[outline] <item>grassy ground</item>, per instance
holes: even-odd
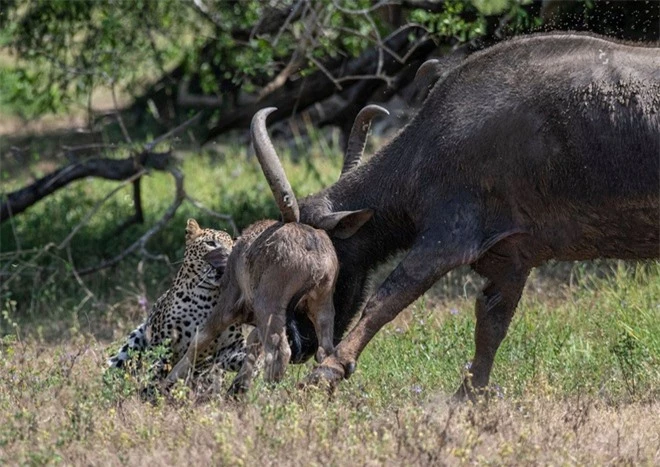
[[[657,265],[618,269],[603,279],[582,278],[553,300],[528,292],[497,361],[493,379],[503,395],[485,406],[453,408],[445,402],[460,379],[462,366],[471,354],[473,322],[470,301],[458,298],[440,307],[420,301],[378,335],[362,357],[357,373],[330,397],[321,391],[299,392],[294,385],[309,371],[309,366],[290,366],[285,382],[272,389],[258,381],[243,403],[224,400],[219,394],[203,400],[183,386],[177,387],[171,400],[145,404],[139,395],[142,380],[104,373],[105,343],[82,332],[66,343],[55,344],[5,337],[0,362],[0,463],[9,464],[121,465],[142,462],[157,465],[216,463],[222,465],[314,465],[545,464],[580,465],[629,464],[656,465],[660,460],[659,393],[660,369],[659,271]]]
[[[330,397],[322,391],[298,392],[295,384],[309,372],[310,365],[289,367],[285,382],[271,389],[258,381],[243,402],[226,401],[220,393],[209,397],[178,386],[170,399],[148,403],[141,400],[142,378],[103,373],[109,345],[145,317],[144,298],[151,302],[165,289],[182,253],[185,218],[197,217],[202,225],[227,227],[190,204],[183,205],[170,225],[147,246],[153,253],[166,254],[172,264],[131,257],[116,268],[77,280],[71,266],[91,265],[120,251],[147,229],[171,201],[174,187],[166,174],[153,174],[144,181],[147,226],[134,226],[118,235],[110,232],[131,213],[130,189],[121,190],[97,211],[79,231],[69,253],[56,247],[115,184],[84,179],[0,227],[0,268],[4,271],[0,306],[0,465],[121,465],[140,462],[158,465],[215,463],[220,465],[265,464],[321,465],[538,464],[660,464],[660,264],[601,263],[597,265],[549,265],[531,278],[508,337],[499,352],[492,378],[500,394],[484,406],[452,407],[445,402],[458,384],[473,351],[473,301],[480,279],[462,270],[451,274],[388,326],[375,339],[360,360],[357,373]],[[182,154],[187,192],[215,210],[232,214],[240,228],[260,217],[275,215],[275,208],[255,161],[231,148],[218,147],[211,155]],[[285,164],[293,186],[301,196],[328,184],[338,175],[339,159],[317,140],[308,160],[295,162],[292,155]]]

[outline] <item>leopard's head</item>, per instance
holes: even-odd
[[[195,219],[188,219],[186,227],[184,264],[198,275],[205,275],[207,279],[213,282],[218,282],[224,271],[226,264],[226,260],[230,253],[233,247],[233,241],[230,235],[224,231],[211,229],[202,229]],[[210,252],[215,250],[221,253],[219,256],[224,256],[224,261],[214,262],[213,267],[204,257]]]

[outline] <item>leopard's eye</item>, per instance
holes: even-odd
[[[217,246],[217,243],[216,242],[212,240],[207,240],[209,241],[205,241],[204,243],[210,246],[215,247]]]

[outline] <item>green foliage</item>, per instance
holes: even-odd
[[[533,30],[541,26],[542,22],[541,18],[535,17],[529,14],[522,6],[520,2],[514,1],[511,4],[511,8],[509,12],[511,19],[509,26],[509,30],[515,33],[521,31],[526,31]]]
[[[13,69],[0,67],[0,108],[6,113],[19,115],[23,118],[31,118],[46,112],[58,112],[64,108],[63,95],[60,88],[42,80],[39,72],[34,68],[30,67]]]
[[[140,352],[130,350],[129,357],[122,368],[107,368],[103,374],[102,398],[112,405],[130,397],[139,397],[154,403],[162,403],[162,394],[159,388],[159,383],[171,368],[171,358],[172,354],[168,339],[159,345]],[[120,346],[112,346],[106,351],[109,356],[116,354]],[[119,344],[123,345],[123,341]]]
[[[650,355],[645,346],[635,334],[626,325],[619,333],[619,337],[611,347],[612,353],[616,356],[622,378],[630,395],[635,395],[636,391],[637,382],[639,378],[644,376],[645,364],[649,359]]]
[[[9,332],[12,332],[17,335],[18,329],[18,324],[15,320],[17,302],[11,298],[11,292],[3,294],[4,301],[3,302],[1,312],[1,321],[3,326],[0,329],[4,329],[5,325]],[[7,334],[6,337],[11,338],[13,334]]]
[[[371,9],[372,3],[366,0],[344,1],[324,0],[302,4],[291,0],[276,3],[274,7],[260,1],[229,2],[222,0],[206,0],[202,2],[171,0],[85,0],[77,1],[29,0],[25,2],[9,2],[0,18],[4,30],[0,35],[0,47],[15,55],[16,61],[0,72],[6,76],[0,82],[1,105],[26,117],[65,110],[75,103],[86,103],[93,90],[115,88],[124,94],[135,95],[149,82],[162,77],[176,65],[182,64],[187,76],[196,76],[195,92],[223,95],[238,87],[248,93],[256,91],[271,80],[297,55],[299,63],[295,72],[304,75],[318,69],[316,64],[358,55],[367,48],[375,46],[397,28]],[[411,8],[406,23],[423,25],[437,38],[451,37],[464,41],[483,33],[483,16],[468,0],[446,1],[445,12],[429,13],[422,9]],[[253,28],[272,17],[275,10],[288,14],[299,11],[280,26],[255,35]],[[468,11],[470,19],[462,17]]]
[[[421,24],[428,28],[432,33],[442,37],[452,37],[462,42],[467,41],[484,34],[485,30],[485,22],[483,18],[477,15],[477,20],[472,22],[463,19],[461,15],[466,10],[475,15],[478,10],[473,6],[473,2],[464,0],[445,1],[445,10],[440,13],[433,13],[420,9],[414,11],[411,15],[412,20]]]
[[[95,88],[118,86],[122,89],[137,89],[144,80],[155,75],[154,70],[162,70],[163,65],[183,56],[183,46],[191,42],[186,36],[200,32],[184,9],[179,7],[176,1],[74,1],[32,0],[15,4],[4,13],[9,32],[4,39],[5,46],[19,57],[17,64],[8,71],[20,85],[10,86],[6,84],[9,95],[3,99],[17,103],[15,107],[21,108],[24,116],[29,117],[42,113],[62,110],[72,103],[85,99]]]

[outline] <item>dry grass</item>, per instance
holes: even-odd
[[[260,380],[243,401],[228,401],[220,394],[196,393],[181,383],[166,397],[143,399],[144,375],[130,376],[123,372],[103,373],[108,349],[94,337],[78,333],[67,343],[44,343],[30,337],[23,340],[5,336],[0,347],[0,465],[124,465],[128,464],[311,465],[658,465],[660,461],[660,413],[657,320],[660,313],[659,267],[654,263],[634,268],[619,266],[601,279],[594,279],[594,271],[557,293],[540,277],[525,295],[519,314],[500,353],[493,376],[505,395],[474,405],[449,405],[449,391],[459,380],[458,367],[471,353],[472,317],[466,311],[472,301],[456,294],[444,303],[431,295],[418,302],[378,335],[362,356],[359,371],[331,396],[321,390],[301,392],[295,384],[308,373],[310,366],[291,366],[282,385],[267,388]]]
[[[493,400],[481,406],[450,406],[445,395],[393,397],[384,408],[372,406],[369,394],[344,386],[330,399],[322,392],[299,392],[292,389],[297,375],[278,388],[255,391],[245,403],[228,402],[219,397],[199,405],[180,388],[171,402],[145,403],[135,394],[124,396],[102,378],[104,349],[88,338],[72,345],[51,347],[17,344],[3,346],[0,393],[0,461],[4,465],[61,463],[67,465],[185,464],[256,465],[415,465],[465,464],[657,465],[660,460],[660,405],[657,400],[610,405],[593,396],[556,397],[540,387],[523,397],[509,400]]]

